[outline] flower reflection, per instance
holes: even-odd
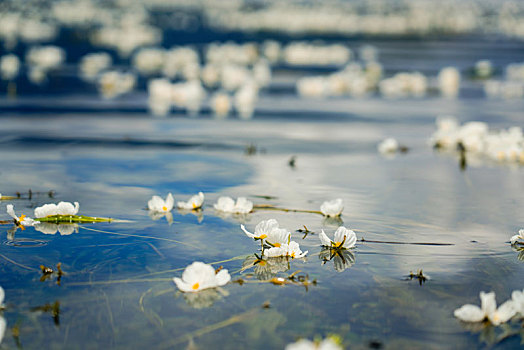
[[[334,267],[337,272],[342,272],[347,269],[354,265],[356,260],[353,252],[345,249],[324,248],[319,254],[319,259],[325,263],[329,261],[333,261]]]
[[[178,209],[178,212],[182,215],[192,214],[193,215],[197,217],[198,223],[200,223],[202,222],[204,218],[203,211],[200,209],[196,210]],[[167,216],[166,217],[167,219]]]
[[[164,217],[166,218],[166,220],[170,226],[173,222],[173,216],[171,212],[165,212],[149,211],[149,217],[154,221],[156,221]]]
[[[285,257],[276,257],[272,258],[260,257],[255,254],[247,258],[243,261],[241,272],[254,267],[253,272],[257,279],[262,280],[268,280],[276,276],[280,272],[284,272],[290,270],[289,260]]]
[[[333,217],[325,216],[322,222],[323,225],[325,226],[338,227],[343,225],[344,223],[341,217],[339,216]]]
[[[78,228],[79,228],[78,224],[74,223],[63,223],[59,224],[43,222],[34,225],[35,230],[45,234],[55,235],[58,231],[62,235],[70,235],[73,233],[78,233]]]
[[[186,299],[187,304],[194,308],[199,309],[211,307],[215,302],[229,295],[229,292],[221,288],[214,288],[210,289],[203,290],[197,293],[183,293],[185,301]]]

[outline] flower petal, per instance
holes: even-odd
[[[462,321],[467,322],[478,322],[482,321],[485,317],[486,316],[483,310],[477,306],[471,304],[467,304],[454,311],[454,316]]]
[[[319,234],[319,238],[322,246],[331,247],[332,243],[332,242],[325,233],[324,230],[320,230],[322,231]]]

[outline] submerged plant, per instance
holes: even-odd
[[[229,282],[231,278],[227,269],[222,269],[217,271],[210,265],[197,261],[188,266],[184,271],[181,278],[175,277],[173,280],[180,291],[185,292],[198,292],[205,289],[223,286]]]
[[[481,307],[471,304],[467,304],[454,311],[454,316],[464,322],[477,323],[487,320],[496,326],[506,322],[514,316],[516,312],[514,300],[509,300],[504,303],[498,308],[496,307],[495,292],[486,293],[480,291]]]

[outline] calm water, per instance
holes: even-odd
[[[199,348],[258,349],[281,348],[298,338],[339,334],[346,348],[455,348],[490,347],[503,332],[499,330],[472,331],[453,318],[453,310],[466,303],[479,304],[478,292],[495,290],[499,304],[508,298],[514,289],[523,289],[524,263],[508,243],[510,236],[524,226],[524,168],[471,161],[463,172],[454,155],[436,153],[427,145],[437,114],[455,114],[461,121],[486,120],[493,128],[522,127],[524,103],[484,100],[478,83],[465,82],[464,97],[452,102],[435,97],[395,101],[378,99],[313,101],[297,98],[290,87],[289,72],[283,70],[278,91],[263,93],[253,120],[212,120],[207,109],[196,119],[177,114],[167,119],[153,119],[145,110],[146,94],[140,93],[111,102],[103,102],[87,91],[57,92],[47,95],[37,93],[14,100],[2,99],[0,118],[0,192],[8,196],[20,191],[23,198],[1,204],[13,203],[17,212],[32,215],[33,208],[48,202],[79,201],[81,214],[128,220],[109,224],[78,225],[78,231],[68,235],[41,233],[32,228],[8,234],[9,225],[2,226],[0,253],[0,285],[5,289],[7,330],[1,348],[95,349],[100,348],[185,348],[191,341]],[[331,234],[339,224],[314,214],[257,210],[245,217],[221,217],[211,206],[221,195],[246,196],[257,204],[270,204],[285,208],[316,210],[325,199],[344,198],[343,224],[368,241],[449,243],[444,246],[362,242],[344,259],[323,262],[317,234],[322,228]],[[240,222],[252,231],[259,221],[275,217],[309,253],[305,260],[275,261],[272,272],[250,265],[259,246],[240,231]],[[178,292],[171,278],[181,275],[184,268],[196,260],[227,268],[233,280],[244,279],[244,284],[230,283],[220,291],[186,295]],[[153,221],[145,208],[152,195],[172,192],[176,200],[184,200],[199,191],[205,192],[206,200],[201,216],[174,211],[171,226],[164,217]],[[401,69],[399,57],[428,56],[415,62],[429,73],[436,62],[450,64],[408,43],[401,43],[385,47],[383,63],[390,70]],[[464,67],[492,52],[503,61],[519,61],[512,43],[484,43],[476,41],[453,63]],[[376,144],[390,135],[411,148],[411,152],[388,159],[377,154]],[[298,270],[317,284],[280,286],[255,282],[274,275],[285,277]],[[56,275],[42,282],[39,265],[55,267],[59,261],[66,273],[57,285]],[[513,336],[495,344],[502,349],[520,347],[522,336]],[[422,285],[405,277],[420,268],[431,278]],[[432,47],[453,51],[462,42],[434,42]],[[245,147],[253,143],[258,152],[247,156]],[[305,236],[297,230],[304,225],[315,233]],[[287,164],[292,155],[297,158],[294,169]],[[499,53],[506,47],[508,56]]]

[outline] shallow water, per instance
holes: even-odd
[[[282,90],[262,95],[253,121],[213,120],[206,109],[196,119],[177,114],[171,119],[154,119],[146,113],[144,93],[109,102],[101,102],[85,91],[1,100],[0,170],[1,193],[8,196],[20,191],[22,198],[1,203],[13,203],[17,212],[31,215],[34,207],[50,202],[79,201],[83,215],[111,217],[128,221],[62,228],[67,235],[41,233],[32,228],[8,233],[9,226],[2,226],[0,253],[1,285],[5,290],[8,329],[1,347],[65,349],[118,348],[185,348],[191,341],[199,348],[281,348],[298,338],[339,334],[346,348],[467,348],[488,346],[494,342],[489,328],[473,333],[453,317],[453,310],[466,303],[478,304],[478,292],[495,290],[499,304],[509,297],[513,289],[522,289],[523,262],[507,241],[523,225],[524,191],[524,168],[471,160],[463,171],[455,155],[434,152],[427,143],[437,114],[455,114],[461,121],[482,120],[499,129],[522,124],[524,102],[511,103],[477,98],[481,86],[471,83],[472,96],[449,101],[434,97],[421,99],[389,101],[373,97],[366,99],[303,100]],[[259,210],[244,217],[219,215],[212,207],[220,195],[246,196],[257,204],[269,204],[284,208],[317,210],[324,200],[342,197],[346,205],[341,220],[366,240],[405,243],[444,243],[450,245],[428,245],[361,242],[346,256],[323,262],[317,234],[322,228],[331,234],[340,223],[314,214]],[[274,274],[259,267],[248,267],[259,247],[239,230],[242,222],[251,232],[259,221],[275,217],[309,253],[306,259],[274,262]],[[219,290],[187,295],[177,291],[172,279],[194,260],[228,268],[234,280],[243,279],[245,284],[231,283]],[[201,215],[173,211],[172,225],[164,217],[153,221],[145,208],[152,195],[172,192],[177,200],[184,200],[200,190],[207,196]],[[391,158],[379,156],[375,144],[390,135],[411,148],[409,153]],[[256,281],[275,275],[285,277],[298,270],[317,284],[280,286]],[[383,63],[392,70],[398,69],[395,53],[410,56],[420,48],[400,42],[395,50],[386,48]],[[65,274],[58,285],[56,275],[42,281],[39,265],[54,267],[60,261]],[[501,348],[517,348],[522,340],[515,335],[496,344]],[[431,278],[423,283],[405,278],[420,269]],[[433,46],[455,51],[457,42],[435,42]],[[490,53],[489,44],[477,43],[469,57],[475,62],[479,45]],[[244,149],[251,144],[256,146],[256,153],[248,156]],[[296,231],[304,226],[314,232],[306,236]],[[284,71],[279,85],[289,84]],[[296,157],[295,168],[287,164],[292,156]],[[490,43],[498,49],[505,43]]]

